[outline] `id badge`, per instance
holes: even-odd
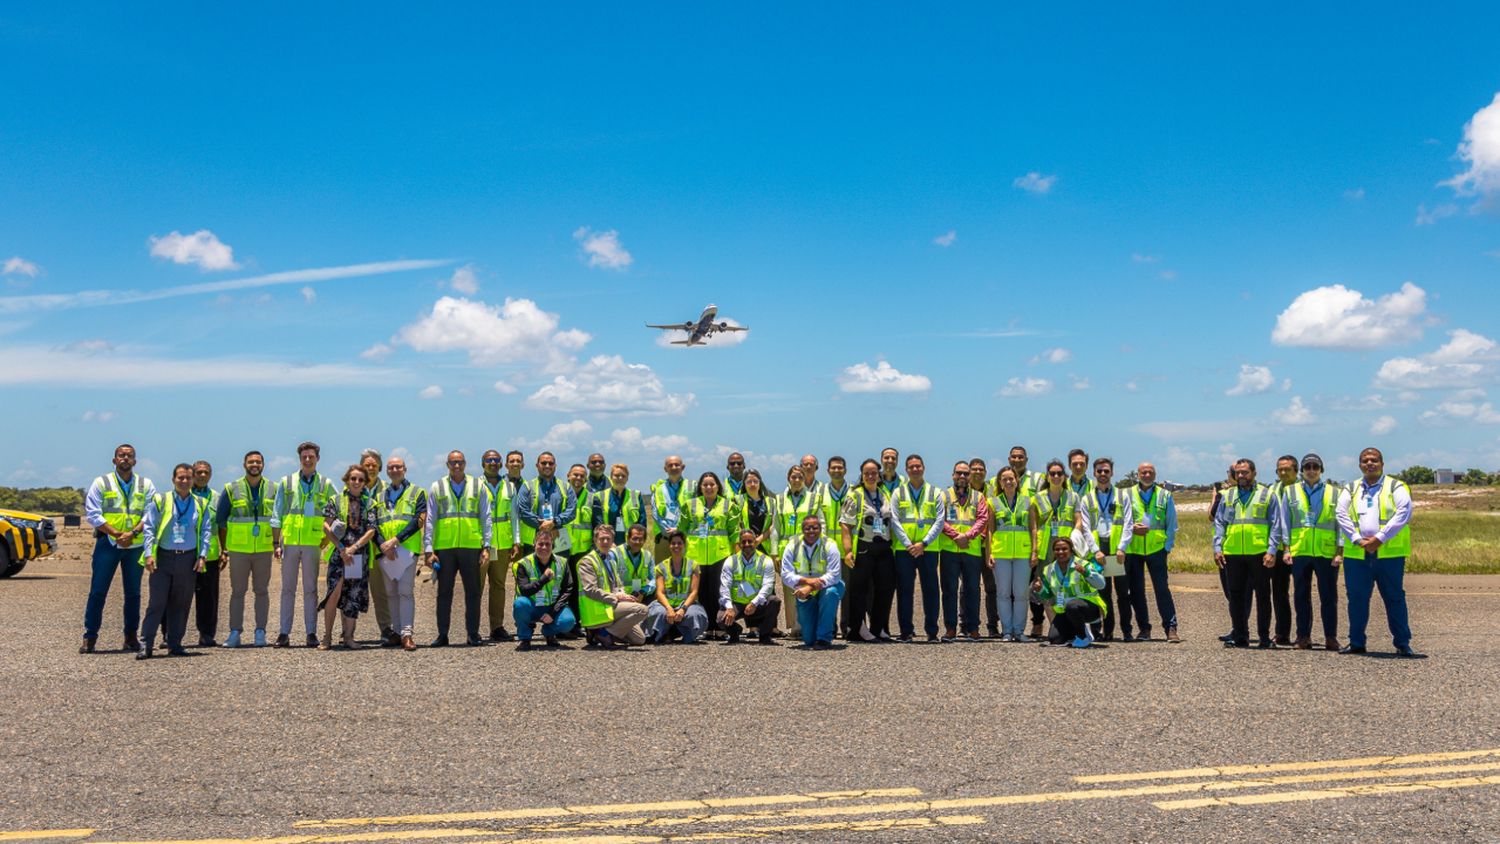
[[[553,519],[553,508],[550,501],[542,506],[541,516],[543,520],[549,520]]]
[[[181,525],[174,523],[172,530],[171,538],[172,544],[180,544],[184,542],[186,537],[185,531]]]
[[[872,532],[874,537],[879,538],[886,538],[886,527],[884,521],[881,519],[877,519],[872,526]]]
[[[948,506],[947,520],[951,522],[956,522],[958,518],[957,510],[956,506]]]
[[[258,523],[252,525],[252,536],[257,538],[260,534],[260,526]]]
[[[704,522],[699,525],[698,531],[698,535],[703,538],[707,538],[711,529],[713,520],[711,516],[704,520]]]
[[[622,533],[626,530],[624,521],[622,516],[617,516],[614,525],[614,530],[618,533]]]
[[[798,526],[798,522],[799,518],[798,514],[794,512],[795,513],[790,514],[790,527],[794,530],[796,530]]]

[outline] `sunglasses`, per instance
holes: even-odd
[[[465,461],[461,460],[448,460],[446,465],[455,466],[460,465],[464,465]]]
[[[483,460],[484,464],[498,464],[502,463],[501,458],[495,457],[485,458]]]
[[[1060,470],[1051,470],[1047,472],[1049,476],[1062,476],[1066,473]]]

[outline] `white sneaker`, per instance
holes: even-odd
[[[867,622],[861,624],[859,632],[860,638],[866,642],[873,641],[877,638],[871,631]]]

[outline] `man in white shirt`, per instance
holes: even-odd
[[[1377,586],[1383,601],[1396,653],[1405,657],[1415,656],[1409,644],[1411,636],[1404,586],[1404,566],[1411,549],[1409,525],[1412,509],[1410,490],[1405,483],[1384,474],[1383,453],[1371,446],[1359,454],[1359,465],[1364,478],[1341,492],[1336,515],[1340,529],[1347,541],[1343,566],[1350,628],[1348,644],[1338,651],[1342,654],[1361,654],[1366,652],[1366,629],[1372,592]]]
[[[780,568],[782,582],[793,591],[804,644],[807,648],[832,649],[836,617],[844,591],[842,579],[840,554],[836,543],[822,535],[822,517],[814,513],[802,519],[802,539],[788,544],[782,556]]]

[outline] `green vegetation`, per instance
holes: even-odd
[[[81,515],[83,510],[84,490],[66,487],[52,488],[20,489],[0,486],[0,509],[19,510],[44,515]]]

